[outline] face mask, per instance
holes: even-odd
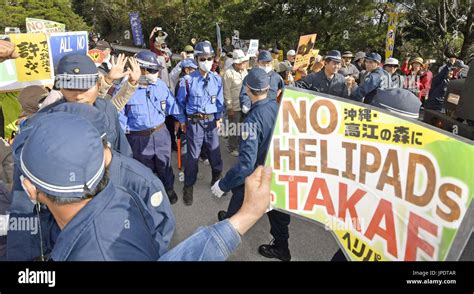
[[[138,83],[142,85],[155,84],[158,78],[158,73],[154,74],[153,74],[147,73],[149,74],[141,75],[138,81]]]
[[[200,60],[199,65],[200,69],[205,72],[206,72],[206,73],[211,71],[213,63],[212,61],[205,61],[201,62]]]
[[[28,195],[31,202],[35,205],[39,204],[38,203],[37,200],[33,200],[26,187],[24,184],[25,177],[22,175],[20,175],[20,181],[23,188],[23,189],[27,195]]]
[[[104,58],[103,62],[108,63],[110,62],[111,56],[109,53],[106,58]]]
[[[148,83],[155,84],[158,79],[158,73],[152,74],[151,75],[150,73],[145,75],[145,78]]]
[[[190,54],[188,54],[186,55],[188,59],[194,59],[194,54],[192,53]]]
[[[273,70],[273,68],[270,64],[270,66],[265,66],[261,68],[264,69],[266,73],[268,73]]]

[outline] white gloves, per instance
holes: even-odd
[[[226,193],[220,189],[219,184],[220,180],[219,180],[217,181],[216,181],[214,185],[211,187],[211,191],[214,196],[218,198],[220,198]]]
[[[247,112],[251,109],[245,105],[242,106],[242,111],[244,114],[249,113]]]

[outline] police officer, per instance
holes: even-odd
[[[270,85],[270,78],[266,72],[260,68],[254,68],[248,74],[245,89],[252,102],[251,108],[244,122],[244,127],[242,131],[242,139],[239,150],[239,160],[227,173],[223,178],[215,183],[211,189],[212,193],[217,197],[221,197],[225,193],[229,191],[233,193],[227,211],[219,211],[218,216],[219,221],[233,216],[241,207],[244,199],[244,180],[249,175],[260,165],[264,164],[266,153],[270,144],[274,126],[278,110],[278,104],[275,99],[268,96]],[[259,251],[261,254],[269,258],[277,258],[283,260],[290,260],[291,258],[288,246],[288,227],[290,220],[289,215],[275,211],[270,211],[268,214],[271,226],[271,233],[276,241],[273,244],[260,246]]]
[[[159,256],[159,249],[153,237],[153,233],[145,220],[150,217],[142,206],[140,198],[114,186],[109,179],[108,170],[105,166],[105,160],[102,139],[96,128],[88,121],[78,116],[66,113],[54,113],[41,117],[36,123],[32,132],[24,144],[20,155],[22,179],[22,184],[31,200],[45,205],[51,213],[59,229],[57,237],[49,259],[56,261],[95,260],[156,260]]]
[[[370,104],[375,94],[377,89],[383,89],[390,88],[391,83],[391,79],[389,74],[379,66],[381,62],[381,56],[377,53],[371,53],[367,54],[364,61],[367,72],[364,82],[351,93],[351,99],[369,104]]]
[[[106,120],[106,126],[108,137],[113,149],[128,156],[132,157],[132,151],[118,120],[118,116],[117,111],[113,104],[108,100],[104,99],[97,99],[99,84],[98,85],[99,76],[97,68],[94,63],[87,55],[75,54],[63,56],[59,62],[57,73],[55,77],[55,85],[61,92],[64,98],[41,109],[38,114],[47,112],[51,108],[61,103],[68,102],[86,103],[92,105],[105,114]]]
[[[349,98],[349,90],[346,84],[346,80],[342,74],[338,73],[339,68],[340,69],[342,60],[340,52],[337,50],[330,50],[324,59],[324,68],[320,71],[307,76],[301,80],[296,82],[296,87],[310,90],[345,98]]]
[[[166,189],[171,203],[174,204],[177,200],[177,196],[174,190],[174,176],[171,164],[171,141],[169,132],[165,125],[165,119],[167,115],[173,115],[177,120],[184,121],[184,116],[180,106],[176,102],[174,97],[167,86],[158,76],[159,72],[162,68],[157,59],[156,55],[152,52],[148,50],[143,50],[136,55],[136,59],[140,66],[142,72],[142,76],[139,81],[139,86],[126,105],[124,111],[127,121],[127,138],[132,148],[134,158],[142,163],[156,173],[163,183]]]
[[[221,177],[223,164],[221,158],[218,133],[222,120],[221,118],[224,105],[222,80],[219,75],[211,71],[213,60],[214,51],[209,42],[201,42],[195,45],[194,53],[198,63],[199,69],[190,74],[188,79],[181,79],[177,95],[177,100],[184,110],[187,116],[187,120],[179,119],[181,124],[186,123],[186,133],[187,149],[185,167],[185,174],[183,194],[183,200],[186,205],[192,205],[193,199],[193,186],[196,181],[198,169],[198,161],[201,149],[205,148],[212,168],[212,175],[211,186]]]
[[[284,89],[285,85],[283,79],[278,73],[273,70],[272,61],[272,54],[268,51],[263,50],[259,53],[257,58],[258,66],[264,70],[268,75],[270,79],[270,87],[268,95],[269,98],[277,100],[279,102],[282,96]],[[251,101],[248,95],[247,95],[245,86],[246,84],[246,78],[244,78],[240,95],[240,100],[242,112],[245,114],[250,110],[251,106]]]
[[[172,210],[162,183],[150,170],[135,159],[125,156],[111,149],[108,145],[104,121],[104,114],[93,107],[86,104],[76,103],[63,103],[47,111],[48,115],[59,112],[65,112],[79,116],[85,119],[93,125],[99,132],[103,139],[105,161],[105,165],[109,170],[110,181],[117,186],[123,187],[130,193],[134,193],[142,200],[148,211],[151,217],[147,221],[149,227],[153,229],[155,241],[157,242],[160,255],[167,251],[175,226],[175,222]],[[39,255],[40,241],[37,234],[26,233],[15,231],[8,232],[8,260],[31,260]],[[51,244],[55,244],[55,234],[47,229],[42,233]],[[34,128],[30,128],[19,135],[19,140],[26,141]],[[35,217],[35,213],[26,213],[22,214],[14,213],[10,215],[15,218]],[[14,152],[17,154],[21,153],[22,145]],[[47,222],[41,227],[48,228]]]

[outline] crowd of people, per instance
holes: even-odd
[[[150,34],[148,50],[142,50],[130,58],[122,54],[114,56],[111,44],[91,34],[91,47],[105,53],[103,63],[95,64],[87,55],[71,54],[63,57],[57,67],[54,87],[30,86],[21,90],[18,99],[23,111],[17,121],[17,135],[0,145],[2,164],[0,214],[9,221],[22,218],[38,219],[39,235],[7,227],[0,237],[0,255],[9,260],[225,260],[241,241],[240,236],[249,230],[265,212],[270,220],[272,241],[259,246],[258,252],[265,257],[291,261],[289,246],[289,215],[275,210],[266,211],[270,202],[271,169],[263,167],[284,89],[288,85],[378,106],[407,117],[416,118],[423,107],[442,111],[445,88],[450,79],[462,78],[467,72],[467,66],[451,52],[446,53],[447,60],[434,77],[430,69],[431,61],[415,56],[406,57],[401,65],[396,58],[388,58],[383,62],[380,53],[331,50],[324,55],[314,56],[308,64],[295,68],[296,50],[288,50],[285,61],[279,62],[279,49],[260,50],[256,57],[250,57],[241,49],[234,48],[227,39],[224,48],[215,51],[210,41],[202,41],[185,46],[176,65],[172,63],[173,55],[166,43],[167,33],[157,26]],[[188,206],[193,204],[199,159],[211,167],[210,192],[217,198],[232,192],[227,210],[217,212],[218,223],[200,229],[173,249],[168,247],[177,223],[170,207],[180,199]],[[184,187],[182,193],[175,191],[175,171],[171,164],[172,152],[185,147],[181,155],[184,168]],[[18,57],[14,44],[0,40],[0,62]],[[221,142],[227,142],[226,151],[238,159],[224,175]],[[220,137],[224,129],[235,129],[225,134],[227,141]]]

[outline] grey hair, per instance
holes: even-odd
[[[78,198],[79,197],[60,197],[48,194],[48,193],[41,191],[46,197],[50,201],[55,204],[59,205],[63,205],[75,203],[78,203],[84,200],[90,199],[94,197],[98,194],[106,187],[109,182],[109,171],[107,167],[105,167],[104,175],[94,190],[91,190],[85,189],[85,192],[83,196]]]

